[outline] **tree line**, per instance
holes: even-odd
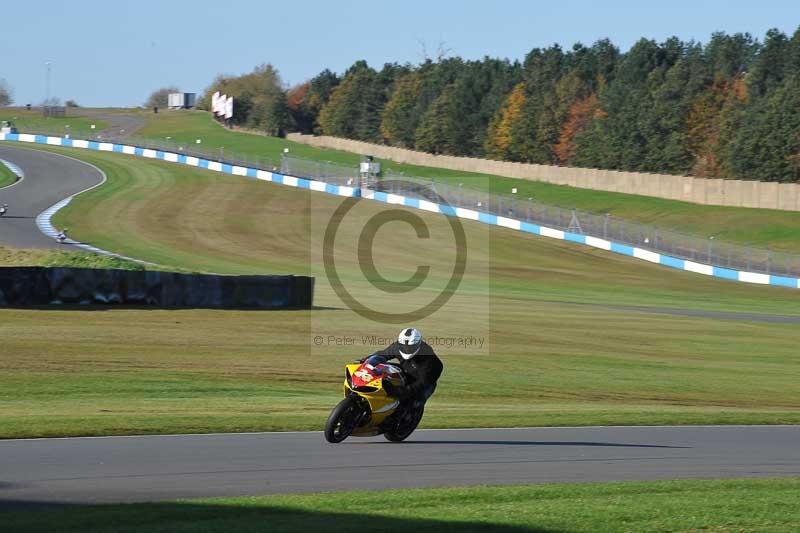
[[[237,99],[233,122],[280,136],[289,131],[323,134],[437,153],[523,162],[724,178],[789,182],[800,182],[800,28],[791,37],[772,29],[760,41],[749,34],[714,33],[706,44],[672,38],[661,43],[643,38],[624,53],[607,39],[588,46],[577,44],[566,50],[557,45],[530,50],[522,62],[487,57],[471,61],[456,57],[426,60],[417,65],[389,63],[378,70],[359,60],[340,75],[326,69],[307,82],[285,90],[279,75],[271,65],[263,65],[243,76],[217,77],[200,105],[206,105],[216,89]]]

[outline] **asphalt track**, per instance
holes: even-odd
[[[107,122],[106,129],[98,131],[98,138],[102,138],[109,135],[116,139],[123,139],[129,137],[146,125],[146,121],[142,116],[108,111],[100,109],[82,109],[79,115]]]
[[[96,169],[79,161],[56,154],[13,146],[6,143],[0,143],[0,158],[14,163],[24,171],[25,178],[11,186],[0,189],[0,202],[9,204],[8,213],[0,219],[0,244],[18,248],[68,248],[70,245],[62,245],[41,233],[36,224],[36,216],[59,201],[102,182],[103,177]]]
[[[615,427],[443,430],[417,431],[406,443],[394,444],[379,438],[351,438],[336,446],[326,443],[319,432],[12,440],[0,441],[0,506],[28,503],[97,503],[153,501],[184,498],[321,491],[494,484],[800,475],[800,426],[674,426],[670,427]]]

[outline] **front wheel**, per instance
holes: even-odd
[[[332,411],[326,423],[324,433],[325,439],[331,443],[337,443],[341,442],[349,436],[355,430],[359,417],[359,405],[354,396],[348,396],[341,401]]]

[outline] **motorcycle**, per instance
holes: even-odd
[[[8,208],[8,205],[6,204],[2,204],[4,205],[0,206],[0,217],[4,216],[7,212]]]
[[[383,387],[384,380],[389,380],[393,385],[404,386],[405,378],[402,371],[398,366],[385,363],[381,356],[372,356],[361,363],[345,365],[344,398],[332,411],[326,423],[324,433],[325,439],[331,443],[338,443],[350,436],[367,437],[381,434],[390,442],[401,442],[410,436],[419,424],[424,413],[424,405],[414,403],[401,410],[399,400],[388,395]]]

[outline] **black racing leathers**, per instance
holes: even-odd
[[[402,387],[395,387],[393,391],[400,400],[415,399],[424,399],[426,389],[435,385],[443,371],[443,364],[429,345],[423,341],[417,354],[409,360],[404,359],[400,354],[399,343],[395,342],[384,349],[374,354],[382,357],[388,360],[397,359],[406,377],[406,385]]]

